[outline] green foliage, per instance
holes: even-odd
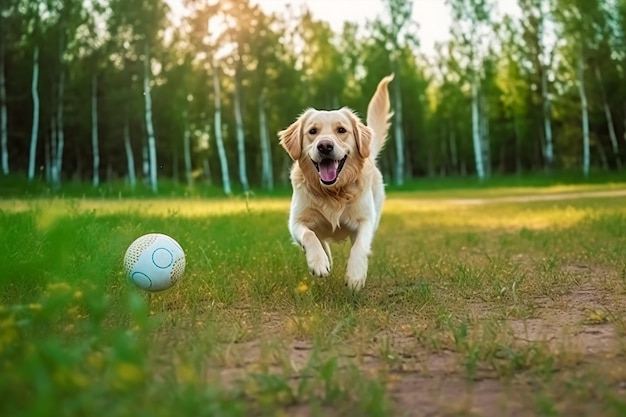
[[[272,176],[279,186],[287,186],[289,160],[274,135],[290,123],[308,106],[326,109],[347,105],[364,116],[370,96],[381,77],[395,71],[401,111],[403,143],[390,142],[378,161],[387,177],[393,174],[399,154],[406,158],[405,177],[468,176],[475,172],[472,138],[471,85],[476,86],[481,139],[487,173],[502,174],[578,169],[582,159],[580,81],[584,81],[588,96],[592,167],[597,171],[620,170],[624,156],[623,98],[625,93],[626,55],[623,51],[626,14],[623,2],[570,0],[518,0],[519,14],[498,9],[499,3],[492,0],[446,0],[452,19],[450,39],[437,46],[433,55],[420,45],[422,35],[413,18],[417,3],[407,0],[382,0],[384,13],[367,23],[347,23],[338,31],[307,9],[289,8],[273,15],[252,1],[182,1],[183,12],[164,0],[19,1],[2,3],[0,42],[6,92],[8,158],[11,171],[20,177],[27,167],[32,103],[30,94],[33,48],[41,50],[40,65],[47,70],[39,86],[41,111],[36,162],[40,178],[52,183],[51,163],[62,120],[65,143],[62,170],[63,187],[73,181],[92,177],[91,148],[91,81],[96,75],[101,164],[99,177],[112,184],[129,175],[124,138],[127,131],[138,177],[144,178],[143,166],[146,125],[142,83],[144,55],[149,45],[154,119],[160,178],[167,181],[211,182],[218,189],[221,175],[214,135],[215,110],[212,75],[219,70],[221,91],[221,129],[231,173],[236,172],[238,159],[234,109],[235,91],[240,97],[243,116],[247,168],[253,188],[272,189],[265,174],[260,176],[263,161],[272,161]],[[187,130],[190,136],[191,172],[186,172],[183,138]],[[548,127],[554,139],[554,161],[547,160],[546,146]],[[270,137],[269,158],[263,156],[262,133]],[[583,53],[583,79],[579,79],[577,64]],[[261,123],[265,111],[266,127]]]

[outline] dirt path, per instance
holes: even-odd
[[[451,204],[462,205],[476,205],[500,203],[522,203],[548,201],[556,201],[572,199],[595,198],[605,198],[626,197],[626,190],[610,190],[606,191],[593,191],[583,192],[563,193],[532,195],[510,196],[503,197],[464,199],[454,199],[448,200]]]

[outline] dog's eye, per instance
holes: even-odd
[[[340,127],[337,129],[338,133],[343,134],[347,132],[345,128],[344,127]]]
[[[313,135],[317,134],[317,129],[315,128],[311,128],[308,133],[311,135]]]

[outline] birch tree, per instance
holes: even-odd
[[[583,46],[581,46],[577,61],[578,86],[581,104],[582,135],[583,139],[583,161],[582,166],[584,176],[589,176],[590,164],[590,148],[589,125],[589,114],[587,95],[585,84],[585,59]]]
[[[214,133],[221,173],[223,190],[226,195],[232,195],[232,191],[228,161],[224,144],[222,125],[222,89],[220,83],[221,68],[218,62],[221,57],[220,43],[225,34],[214,29],[216,26],[225,28],[224,16],[219,14],[220,5],[201,2],[187,1],[187,5],[191,10],[186,22],[186,29],[190,42],[190,46],[195,50],[197,59],[200,60],[200,67],[211,74],[213,94]]]
[[[532,90],[528,88],[526,80],[529,76],[524,57],[525,53],[525,46],[519,45],[517,41],[521,36],[520,31],[509,16],[504,21],[499,32],[502,45],[502,53],[503,57],[502,68],[497,77],[498,86],[503,93],[501,99],[505,114],[509,118],[514,140],[514,167],[517,174],[522,173],[524,152],[523,152],[529,116],[528,105],[529,101],[529,94],[532,94]]]
[[[403,117],[402,86],[402,76],[399,63],[401,52],[411,39],[416,43],[415,39],[410,36],[410,25],[413,7],[413,0],[385,0],[384,5],[389,19],[387,28],[383,29],[390,49],[391,69],[395,75],[392,87],[392,99],[394,115],[394,121],[393,126],[395,150],[395,165],[394,180],[396,185],[401,186],[404,184],[405,171],[405,145]]]
[[[261,154],[261,184],[262,188],[271,191],[273,190],[274,186],[272,163],[271,150],[268,132],[265,98],[265,93],[261,92],[258,99],[259,119],[259,134]]]
[[[465,168],[466,164],[463,158],[465,143],[458,141],[459,132],[465,132],[471,129],[471,117],[465,117],[467,113],[465,107],[458,104],[467,100],[458,86],[462,79],[461,75],[463,71],[459,66],[455,49],[456,45],[453,41],[444,45],[440,45],[437,53],[432,62],[432,67],[436,69],[433,75],[433,80],[437,87],[431,94],[431,103],[433,110],[431,117],[431,123],[435,126],[442,126],[441,141],[447,143],[449,163],[449,170],[457,175],[465,175]]]
[[[162,29],[166,20],[166,7],[164,3],[147,0],[140,0],[129,2],[122,0],[111,0],[110,5],[112,12],[109,25],[116,30],[124,48],[131,45],[135,56],[139,57],[142,63],[142,70],[141,75],[144,100],[144,124],[146,135],[146,153],[148,160],[148,186],[154,192],[158,192],[157,159],[156,138],[153,121],[152,94],[152,67],[153,49],[161,42]]]
[[[241,88],[238,73],[242,72],[239,64],[235,65],[240,68],[235,70],[234,79],[234,89],[233,93],[234,99],[233,101],[236,127],[237,151],[238,159],[239,177],[244,193],[249,192],[249,184],[247,175],[246,162],[245,142],[244,125],[241,108]]]
[[[39,45],[35,44],[33,47],[32,58],[32,74],[31,93],[33,105],[32,116],[32,122],[29,157],[28,172],[28,177],[29,181],[33,181],[35,174],[38,138],[39,120],[39,93],[38,89],[39,75]]]
[[[233,187],[272,189],[275,180],[287,186],[289,160],[271,138],[305,106],[331,108],[346,105],[363,114],[371,93],[382,75],[397,74],[390,91],[395,115],[390,140],[379,161],[385,176],[398,185],[411,176],[474,175],[487,179],[491,170],[504,174],[579,168],[591,177],[596,167],[612,170],[623,169],[626,145],[626,36],[626,6],[622,0],[516,0],[522,12],[511,14],[507,23],[490,8],[501,3],[488,0],[447,0],[453,11],[452,37],[431,56],[424,56],[418,48],[408,0],[385,0],[382,14],[364,26],[346,25],[341,31],[315,15],[297,7],[272,16],[254,2],[190,0],[178,27],[179,14],[169,23],[164,0],[2,0],[0,4],[0,176],[24,171],[32,181],[40,176],[56,187],[70,177],[101,186],[118,175],[125,176],[131,189],[139,177],[151,187],[164,177],[185,178],[188,186],[199,170],[230,194]],[[142,178],[142,152],[145,148],[146,170]],[[96,2],[105,12],[93,12]]]
[[[597,81],[605,117],[614,159],[615,159],[615,163],[618,170],[622,170],[622,165],[620,153],[620,148],[615,126],[613,119],[612,112],[609,102],[604,84],[604,80],[599,65],[595,62],[594,69],[594,74]]]
[[[91,94],[91,125],[92,131],[91,135],[93,155],[93,168],[92,183],[93,187],[98,187],[100,184],[100,175],[99,177],[100,165],[99,138],[98,133],[98,75],[94,72],[92,75],[92,79],[91,83],[92,87]]]
[[[10,174],[8,139],[8,107],[6,85],[6,68],[5,63],[7,47],[14,41],[12,34],[15,28],[14,24],[17,12],[14,4],[3,0],[0,4],[0,155],[2,174],[6,176]]]
[[[131,128],[136,125],[142,134],[138,135],[141,139],[135,141],[141,144],[139,155],[140,167],[144,179],[149,176],[148,165],[144,166],[144,157],[145,130],[144,115],[143,84],[141,55],[137,49],[130,47],[136,40],[125,11],[122,6],[128,5],[128,3],[111,3],[111,15],[107,20],[107,31],[108,36],[104,45],[105,57],[109,64],[106,68],[108,69],[111,84],[118,87],[108,89],[104,99],[107,107],[117,109],[113,121],[106,121],[116,126],[110,130],[121,130],[124,148],[126,177],[129,187],[134,190],[137,182],[137,173],[135,152],[133,148],[133,138],[131,134]],[[147,151],[145,160],[147,163]]]
[[[32,49],[31,54],[32,59],[31,63],[32,67],[31,89],[30,93],[32,98],[32,121],[29,150],[28,166],[27,177],[29,181],[33,181],[35,176],[36,162],[39,131],[40,102],[39,97],[39,51],[42,29],[42,19],[40,14],[39,5],[27,2],[26,11],[24,17],[27,26],[31,30],[24,33],[24,38],[22,41],[25,45],[29,45]]]
[[[90,131],[92,155],[92,186],[97,188],[100,184],[100,171],[101,159],[100,155],[99,110],[100,73],[103,66],[104,47],[111,36],[101,28],[98,23],[106,20],[106,7],[101,0],[91,0],[85,3],[75,0],[65,2],[65,9],[71,4],[75,8],[65,11],[67,22],[63,28],[65,32],[72,33],[73,38],[68,38],[67,53],[72,60],[67,64],[71,65],[73,60],[80,60],[85,63],[85,74],[89,82],[84,84],[89,88],[90,115],[91,127]],[[60,174],[62,166],[62,149],[61,147],[57,165]]]
[[[560,43],[565,65],[570,67],[575,76],[580,103],[580,111],[582,146],[582,171],[585,176],[589,175],[591,163],[591,141],[590,134],[588,86],[586,80],[588,63],[591,53],[598,50],[605,39],[606,34],[602,30],[602,15],[598,2],[589,2],[585,0],[556,0],[555,16],[560,27],[562,37],[568,41]],[[601,143],[597,143],[600,158],[605,159]]]
[[[259,125],[266,122],[262,85],[267,83],[267,76],[265,63],[268,53],[273,53],[272,49],[280,48],[280,40],[273,38],[276,42],[271,44],[267,42],[268,34],[271,30],[267,21],[259,6],[246,2],[228,0],[222,3],[222,13],[226,16],[227,27],[220,41],[221,48],[226,48],[233,52],[226,56],[224,69],[228,71],[233,81],[233,100],[239,176],[244,192],[249,191],[246,154],[246,133],[250,134],[251,130],[245,128],[243,115],[255,113],[242,112],[242,108],[250,108],[246,102],[251,99],[251,92],[257,93],[253,100],[257,102],[256,110],[259,120]],[[266,165],[271,162],[269,144],[266,126],[259,126],[259,135],[262,164],[262,183],[272,182],[270,168]],[[259,84],[260,91],[253,90],[249,83],[242,82],[247,78],[254,78],[254,82]],[[247,123],[251,121],[253,117],[246,117]]]
[[[185,171],[185,175],[187,186],[191,187],[193,184],[191,146],[191,134],[189,124],[188,116],[188,112],[184,110],[183,117],[184,128],[183,137],[183,151]]]
[[[10,171],[9,166],[8,151],[7,110],[6,80],[5,73],[5,47],[4,36],[1,35],[0,42],[0,152],[2,171],[3,175],[8,175]]]
[[[551,84],[550,80],[554,63],[556,35],[553,26],[550,0],[518,0],[521,12],[522,36],[528,61],[532,66],[534,74],[539,78],[537,89],[540,93],[541,109],[543,132],[542,152],[545,168],[548,172],[553,169],[555,159],[552,123],[552,113]]]
[[[51,162],[52,166],[52,183],[55,188],[60,187],[65,140],[64,119],[64,99],[66,76],[65,54],[67,42],[66,28],[69,24],[68,20],[70,19],[67,5],[69,2],[71,8],[72,1],[67,2],[63,2],[60,7],[57,35],[57,49],[57,58],[58,72],[57,77],[56,118],[55,122],[56,130],[56,149],[52,151],[53,158]],[[55,146],[54,142],[51,146]]]
[[[247,171],[245,130],[242,109],[242,97],[244,93],[242,81],[247,76],[247,68],[254,64],[253,54],[250,47],[253,42],[254,31],[262,18],[259,7],[246,2],[228,0],[221,3],[223,20],[226,24],[226,29],[218,41],[222,49],[233,51],[225,56],[224,69],[230,73],[233,83],[233,101],[235,125],[235,132],[237,147],[239,179],[245,194],[250,190]]]
[[[277,45],[281,44],[274,39],[273,33],[269,28],[268,22],[263,21],[256,27],[257,35],[253,38],[256,42],[251,49],[257,52],[256,73],[255,81],[257,85],[257,92],[258,100],[257,104],[258,112],[258,121],[259,143],[261,154],[261,188],[272,191],[274,187],[274,179],[272,159],[272,149],[269,137],[269,132],[267,112],[267,96],[271,94],[271,86],[280,84],[280,80],[276,79],[276,71],[273,76],[268,69],[271,64],[271,60],[276,59],[275,52],[275,48],[270,48],[268,44]],[[276,62],[274,62],[274,69],[280,65]]]
[[[271,16],[266,15],[256,6],[250,11],[252,23],[249,28],[248,39],[245,45],[248,71],[250,81],[248,92],[254,96],[257,100],[250,100],[247,108],[256,110],[258,126],[256,130],[250,128],[251,132],[258,132],[258,143],[260,151],[261,174],[260,181],[261,187],[266,190],[274,190],[274,178],[272,160],[272,147],[270,141],[268,118],[268,104],[274,98],[282,83],[280,70],[283,65],[280,60],[286,56],[284,43],[280,43],[280,36],[275,29],[276,20]]]
[[[152,191],[155,192],[158,190],[157,177],[157,164],[156,141],[153,124],[151,89],[151,71],[150,64],[151,60],[150,49],[150,45],[149,41],[145,41],[144,45],[143,68],[143,91],[145,106],[145,122],[147,138],[149,169],[149,184]]]
[[[56,130],[51,133],[52,140],[49,145],[50,158],[46,165],[50,173],[50,180],[54,188],[60,188],[63,165],[65,142],[65,97],[68,69],[76,55],[69,50],[74,42],[78,27],[84,18],[83,12],[85,11],[83,2],[78,0],[49,0],[46,4],[46,15],[51,24],[47,34],[56,45],[54,49],[56,65],[56,71],[50,71],[53,75],[52,89],[55,93],[53,98],[54,108],[54,121],[50,126]]]
[[[598,40],[598,45],[593,52],[591,65],[593,70],[605,119],[615,166],[618,170],[622,170],[622,159],[616,124],[613,115],[612,103],[616,102],[615,97],[622,96],[621,91],[612,87],[609,83],[612,80],[616,80],[622,85],[626,83],[624,46],[626,46],[626,35],[622,28],[623,23],[618,2],[604,0],[600,2],[597,12],[596,36]],[[626,10],[626,4],[622,4],[621,8]]]
[[[459,39],[459,46],[463,51],[466,58],[465,67],[471,90],[472,132],[472,140],[474,149],[476,174],[481,182],[486,176],[486,169],[485,165],[491,162],[484,160],[484,147],[480,132],[481,119],[480,110],[480,96],[481,80],[483,75],[481,66],[488,52],[491,30],[489,23],[492,7],[491,3],[487,0],[446,0],[452,9],[453,17],[452,33],[454,38]]]
[[[133,189],[136,187],[136,178],[135,169],[134,154],[132,148],[130,134],[130,129],[129,125],[128,112],[125,113],[124,119],[123,132],[125,153],[126,157],[127,167],[127,176],[130,188]]]
[[[214,63],[212,70],[212,74],[214,94],[214,124],[216,143],[221,168],[223,189],[226,195],[231,195],[232,193],[228,163],[223,138],[222,131],[221,108],[221,88],[219,78],[219,66]]]

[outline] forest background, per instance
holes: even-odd
[[[587,177],[601,171],[619,172],[626,160],[626,0],[516,0],[519,14],[496,13],[498,0],[442,0],[451,12],[450,38],[424,53],[412,0],[380,0],[385,12],[364,23],[346,22],[339,31],[304,7],[290,7],[271,13],[250,0],[184,1],[181,13],[162,0],[0,0],[0,168],[3,176],[43,183],[55,190],[68,183],[89,183],[95,187],[122,181],[129,187],[146,187],[156,192],[162,179],[186,186],[209,183],[227,193],[287,186],[290,160],[278,144],[275,132],[287,126],[307,106],[328,109],[347,105],[363,115],[376,83],[389,72],[397,75],[391,90],[395,114],[388,144],[379,161],[387,182],[400,186],[412,179],[424,177],[476,177],[481,180],[497,175],[521,175],[576,171]]]

